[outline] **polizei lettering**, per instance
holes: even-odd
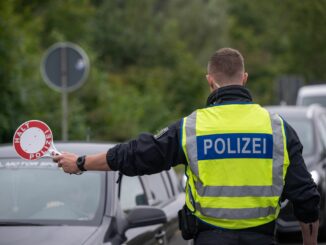
[[[213,135],[197,136],[197,140],[198,160],[212,159],[227,158],[272,158],[273,146],[273,140],[271,134],[256,134],[254,133],[250,134],[246,133],[244,134],[219,134]]]

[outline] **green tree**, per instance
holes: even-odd
[[[93,45],[96,49],[98,59],[96,64],[108,73],[107,79],[97,86],[102,89],[97,92],[104,101],[100,101],[93,107],[94,113],[89,117],[91,121],[99,119],[99,125],[102,121],[108,123],[96,126],[96,130],[101,132],[99,137],[109,137],[116,140],[122,140],[135,135],[141,130],[153,131],[175,120],[183,114],[189,112],[196,107],[199,103],[203,104],[203,85],[200,81],[205,77],[201,72],[201,68],[192,53],[187,49],[187,45],[179,34],[179,26],[177,20],[172,18],[166,19],[166,14],[154,4],[153,1],[144,0],[136,2],[132,1],[117,2],[109,1],[103,2],[96,13],[93,32]]]
[[[306,81],[310,82],[315,81],[325,81],[326,74],[323,67],[326,62],[325,54],[326,50],[323,43],[326,37],[325,25],[326,21],[325,13],[326,9],[326,2],[317,0],[309,1],[298,1],[292,0],[280,1],[276,0],[268,1],[251,0],[253,1],[238,0],[230,2],[229,16],[230,20],[229,38],[231,46],[239,49],[243,52],[246,59],[247,69],[249,72],[249,81],[248,85],[254,93],[257,100],[264,104],[269,104],[275,102],[275,93],[273,93],[275,78],[284,74],[292,74],[304,77]]]
[[[326,24],[326,1],[317,0],[305,1],[299,1],[287,0],[283,2],[281,12],[284,17],[283,28],[290,44],[286,55],[288,67],[288,71],[294,73],[303,75],[308,82],[317,82],[326,81],[326,72],[324,67],[326,63],[326,46],[325,48],[326,30],[325,28]]]
[[[221,47],[230,46],[239,49],[244,55],[249,76],[248,86],[252,91],[257,102],[267,104],[274,102],[273,84],[276,77],[283,74],[295,74],[304,76],[307,81],[320,81],[326,79],[324,68],[326,53],[323,43],[325,39],[325,1],[315,0],[307,2],[291,0],[278,1],[238,0],[176,0],[172,1],[156,0],[126,0],[114,1],[92,0],[60,0],[56,1],[42,0],[9,0],[0,2],[0,142],[10,142],[14,130],[22,122],[33,118],[44,120],[49,123],[55,134],[56,140],[61,137],[61,95],[47,87],[40,76],[39,67],[43,54],[48,47],[59,41],[69,41],[79,44],[89,56],[91,61],[91,71],[87,82],[81,89],[69,94],[70,118],[70,140],[84,140],[88,134],[92,139],[121,141],[136,135],[140,130],[153,132],[204,105],[208,91],[206,87],[205,75],[207,59],[213,51]]]

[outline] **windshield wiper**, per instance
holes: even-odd
[[[27,222],[11,221],[0,221],[0,226],[45,226],[45,224],[35,223],[31,222]]]

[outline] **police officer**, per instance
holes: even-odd
[[[292,201],[295,215],[300,222],[304,244],[317,244],[319,206],[320,196],[302,158],[302,146],[295,132],[287,122],[277,115],[271,114],[259,105],[252,102],[251,93],[244,87],[247,81],[248,75],[245,71],[243,57],[238,51],[230,48],[223,48],[214,53],[209,60],[207,78],[211,93],[207,101],[207,107],[200,109],[165,129],[159,135],[141,134],[138,138],[116,146],[108,151],[95,155],[79,156],[68,152],[53,158],[66,173],[75,173],[88,170],[114,170],[130,176],[156,173],[170,168],[178,164],[185,164],[187,177],[186,192],[186,204],[180,215],[183,235],[187,238],[194,238],[196,244],[274,244],[275,221],[280,210],[280,200],[287,199]]]

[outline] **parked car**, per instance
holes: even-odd
[[[322,106],[326,107],[326,84],[320,84],[318,85],[314,85],[304,86],[299,89],[297,99],[297,105],[302,106],[308,106],[312,104],[319,104]]]
[[[303,157],[307,166],[307,168],[310,172],[316,184],[321,195],[320,212],[320,230],[319,234],[322,236],[326,236],[326,222],[325,201],[326,181],[325,177],[326,157],[326,110],[322,107],[318,105],[312,105],[308,107],[283,106],[267,107],[267,109],[272,112],[277,113],[281,116],[294,128],[298,135],[303,146]],[[293,205],[287,200],[282,202],[280,214],[277,223],[277,230],[282,233],[287,232],[293,232],[300,231],[299,223],[293,215]]]
[[[44,158],[37,161],[27,161],[20,159],[9,145],[1,145],[0,150],[0,245],[25,244],[85,244],[155,244],[185,244],[178,229],[177,211],[183,207],[185,196],[179,186],[179,181],[173,169],[156,174],[137,177],[122,176],[120,182],[116,183],[119,177],[117,172],[106,172],[88,171],[80,175],[70,175],[65,173],[49,158]],[[109,144],[71,143],[55,144],[58,150],[73,152],[80,154],[90,154],[106,150],[114,145]]]

